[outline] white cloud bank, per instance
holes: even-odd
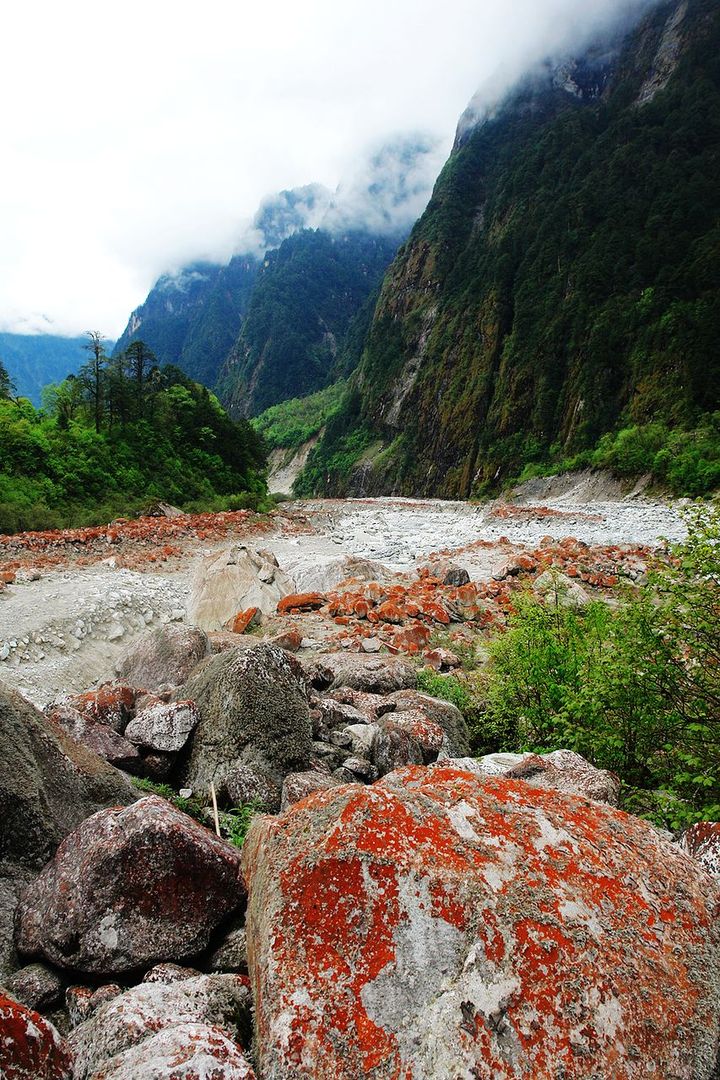
[[[158,275],[194,259],[225,260],[241,241],[247,222],[267,193],[314,183],[343,191],[347,207],[364,180],[354,173],[354,163],[368,160],[368,150],[408,132],[421,132],[435,148],[424,160],[438,166],[451,147],[456,121],[477,88],[501,70],[504,84],[545,53],[569,50],[605,22],[638,10],[637,0],[449,0],[313,0],[264,4],[243,0],[207,0],[201,5],[180,0],[128,0],[122,5],[105,5],[93,0],[37,0],[32,4],[12,4],[4,14],[0,91],[4,105],[0,141],[0,329],[77,333],[92,325],[115,337]],[[413,195],[418,212],[427,196],[423,180]]]

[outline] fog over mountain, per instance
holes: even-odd
[[[440,12],[430,0],[336,4],[315,0],[300,8],[285,1],[271,7],[210,0],[199,19],[190,6],[161,0],[149,8],[133,0],[117,10],[74,0],[60,8],[45,1],[30,8],[17,5],[7,14],[6,40],[12,43],[0,73],[0,86],[13,105],[4,118],[4,167],[0,181],[0,329],[72,334],[94,324],[113,337],[159,276],[194,261],[226,262],[239,247],[259,248],[251,215],[269,191],[306,191],[286,208],[307,224],[336,222],[339,230],[361,222],[392,232],[400,215],[406,224],[423,209],[440,163],[449,151],[457,118],[478,86],[489,86],[496,97],[543,55],[569,49],[617,18],[628,18],[641,4],[628,0],[510,0],[502,6],[488,0],[447,0]],[[428,146],[407,178],[407,190],[393,189],[396,163],[377,148],[416,138]],[[370,162],[368,176],[357,164]]]

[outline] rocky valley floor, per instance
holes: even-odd
[[[571,751],[472,755],[463,712],[418,687],[421,666],[446,673],[500,629],[525,589],[581,608],[596,596],[614,605],[620,586],[642,581],[664,541],[684,536],[681,510],[585,477],[551,488],[535,484],[508,501],[484,506],[396,499],[294,503],[261,520],[246,513],[121,521],[99,529],[3,538],[0,621],[0,1076],[18,1080],[429,1080],[518,1077],[709,1080],[715,1074],[720,1036],[720,829],[704,822],[676,837],[617,809],[621,781]]]

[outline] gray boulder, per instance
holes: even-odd
[[[207,788],[211,782],[218,784],[238,764],[245,764],[276,779],[307,766],[312,752],[312,728],[305,688],[296,673],[297,661],[278,647],[260,642],[252,649],[230,651],[211,657],[183,688],[183,696],[194,700],[200,717],[184,772],[185,783],[192,788]]]
[[[198,722],[199,716],[194,702],[187,700],[167,703],[157,702],[139,711],[129,723],[125,733],[126,739],[146,749],[166,753],[175,753],[180,751],[186,744]]]
[[[130,685],[148,690],[158,690],[165,686],[179,686],[186,681],[192,670],[210,651],[210,643],[204,631],[195,625],[170,624],[159,629],[145,634],[131,647],[117,667],[118,674]]]
[[[376,656],[344,652],[323,654],[319,659],[323,667],[332,674],[332,682],[329,689],[333,690],[345,687],[375,694],[390,694],[401,689],[413,689],[417,682],[417,669],[409,660],[398,656]]]
[[[188,620],[208,631],[220,631],[241,611],[256,607],[264,614],[274,614],[279,600],[294,591],[294,582],[278,566],[275,557],[270,553],[239,545],[202,559],[197,563],[191,583],[191,593],[187,608]]]

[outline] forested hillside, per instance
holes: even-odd
[[[175,275],[165,275],[158,280],[144,303],[132,313],[126,329],[115,347],[115,355],[122,353],[132,341],[141,340],[154,352],[160,363],[176,365],[192,378],[210,387],[214,386],[221,366],[237,337],[260,264],[253,256],[236,256],[226,266],[204,263],[191,264]]]
[[[429,206],[386,275],[362,359],[345,400],[311,459],[299,489],[340,493],[355,490],[360,473],[364,490],[466,496],[484,492],[521,473],[571,463],[604,463],[629,472],[649,471],[682,493],[697,494],[720,483],[720,154],[720,10],[713,0],[676,0],[653,9],[640,26],[618,41],[604,41],[579,59],[545,67],[519,85],[502,106],[483,114],[476,103],[461,123],[455,148],[437,183]]]
[[[0,333],[0,360],[8,371],[18,395],[28,397],[36,407],[40,405],[42,388],[48,384],[60,381],[70,373],[76,373],[84,361],[83,347],[88,339],[81,337],[65,337],[49,334],[38,334]]]
[[[371,317],[377,287],[399,244],[399,236],[377,237],[361,231],[335,236],[320,230],[302,230],[284,241],[276,251],[269,252],[257,279],[240,336],[224,368],[218,387],[220,397],[234,415],[252,416],[277,403],[313,393],[345,374],[355,366]]]
[[[262,442],[246,422],[233,423],[212,394],[173,366],[156,367],[153,355],[138,341],[123,355],[109,360],[97,335],[88,361],[77,374],[46,391],[43,411],[36,410],[27,400],[14,398],[5,372],[0,364],[0,532],[58,527],[108,521],[116,515],[136,512],[159,500],[190,508],[214,509],[256,507],[266,494]]]

